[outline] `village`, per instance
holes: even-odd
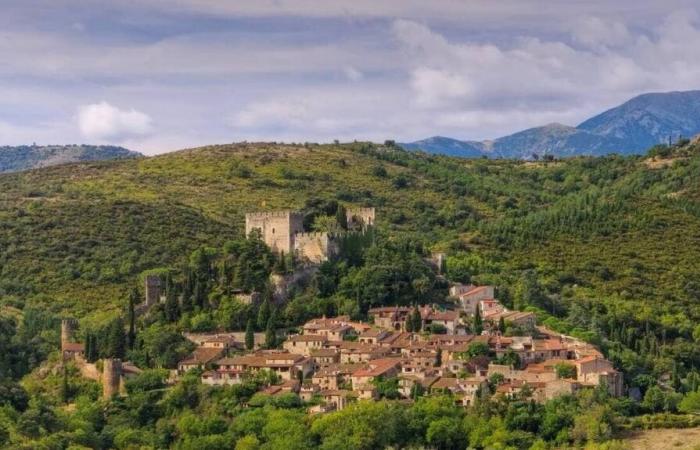
[[[187,373],[198,373],[202,384],[215,387],[239,384],[261,373],[269,375],[270,382],[262,388],[262,393],[272,396],[293,393],[309,404],[309,413],[319,413],[343,409],[352,402],[386,397],[411,400],[423,395],[450,394],[457,405],[469,407],[485,395],[528,396],[539,402],[581,390],[602,387],[615,397],[623,394],[623,377],[595,346],[537,325],[535,313],[509,310],[496,297],[496,287],[451,283],[448,297],[439,305],[383,306],[369,309],[366,321],[353,320],[348,316],[314,318],[297,328],[283,331],[280,345],[268,349],[260,332],[248,343],[244,332],[210,333],[183,333],[197,347],[171,371],[169,382],[174,384]],[[333,236],[322,233],[302,233],[300,218],[291,212],[246,215],[246,233],[258,228],[265,242],[276,252],[295,252],[314,264],[331,257],[338,251]],[[104,398],[123,394],[125,380],[141,372],[135,365],[115,359],[101,361],[101,368],[84,360],[85,345],[75,342],[75,320],[63,320],[61,337],[63,358],[76,360],[83,376],[102,382]],[[144,301],[142,312],[161,300],[158,278],[146,277]],[[361,229],[374,223],[374,209],[348,210],[348,223],[355,224]],[[443,264],[444,255],[435,255],[434,259],[436,270]]]

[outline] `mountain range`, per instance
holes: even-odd
[[[692,91],[643,94],[591,118],[574,127],[556,123],[528,129],[492,140],[478,141],[466,141],[439,136],[400,145],[406,149],[470,158],[481,157],[526,159],[548,155],[559,157],[583,155],[599,156],[612,153],[627,154],[639,154],[658,144],[700,133],[700,90]]]
[[[26,146],[0,146],[0,173],[26,170],[74,162],[132,158],[143,157],[140,153],[116,146],[96,145],[58,145],[38,146],[34,145]]]

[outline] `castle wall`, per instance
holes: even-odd
[[[257,229],[261,232],[263,241],[275,252],[283,252],[287,254],[294,251],[294,235],[303,231],[303,218],[302,214],[290,211],[278,211],[274,212],[252,213],[246,214],[246,236],[250,235],[252,229]]]
[[[373,226],[375,222],[375,208],[370,207],[368,208],[350,208],[346,210],[347,223],[349,228],[358,227],[365,228],[369,226]]]
[[[326,233],[322,232],[316,232],[314,233],[299,233],[294,236],[294,246],[297,257],[303,260],[307,260],[314,263],[319,263],[327,260],[338,253],[338,246],[334,239]]]

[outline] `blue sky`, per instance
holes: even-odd
[[[151,154],[200,145],[246,140],[253,141],[414,140],[438,134],[465,139],[486,139],[554,121],[572,125],[642,92],[700,89],[700,10],[696,1],[676,0],[567,1],[397,0],[312,1],[308,0],[111,0],[0,0],[0,145],[67,143],[113,143]]]

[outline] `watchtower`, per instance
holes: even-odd
[[[145,278],[145,302],[147,306],[151,306],[158,303],[160,301],[161,291],[161,280],[159,276],[155,275],[147,275]]]
[[[275,252],[289,254],[294,251],[294,235],[303,232],[303,216],[301,213],[292,211],[275,211],[271,212],[264,212],[250,213],[246,214],[246,224],[245,231],[247,237],[255,229],[260,231],[263,241]]]
[[[61,348],[63,352],[65,349],[65,344],[74,342],[76,329],[78,323],[76,319],[70,318],[65,319],[61,320]]]
[[[102,378],[103,390],[103,396],[105,399],[109,399],[120,393],[120,389],[122,370],[122,364],[120,359],[107,358],[103,360],[103,374]]]

